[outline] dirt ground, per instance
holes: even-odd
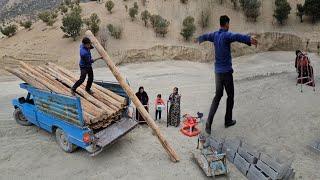
[[[182,160],[178,163],[172,163],[159,143],[147,126],[140,126],[95,157],[91,157],[83,150],[79,150],[71,154],[64,153],[55,142],[54,136],[34,126],[30,127],[22,127],[16,124],[12,117],[13,108],[10,100],[27,94],[17,86],[21,81],[11,76],[1,76],[0,81],[1,92],[0,99],[0,179],[44,179],[48,178],[67,179],[177,179],[206,179],[191,157],[191,153],[196,147],[196,138],[187,138],[180,133],[178,128],[165,128],[165,118],[158,123],[165,136],[176,150]],[[318,88],[314,93],[310,87],[303,87],[304,92],[300,93],[300,86],[295,85],[294,52],[268,52],[254,55],[241,57],[234,60],[235,100],[234,116],[238,123],[233,127],[225,129],[223,125],[223,120],[225,109],[225,96],[221,102],[213,124],[213,135],[222,138],[230,138],[239,137],[255,147],[261,152],[294,159],[292,165],[296,172],[296,179],[320,179],[320,156],[310,151],[307,147],[312,141],[320,137],[320,113],[319,109],[320,95]],[[182,95],[182,114],[187,113],[194,114],[199,111],[208,114],[209,106],[214,95],[214,77],[211,65],[184,61],[165,61],[140,64],[130,64],[119,67],[126,76],[135,90],[140,86],[144,86],[152,105],[157,93],[161,93],[166,100],[175,85],[179,88]],[[104,68],[95,67],[95,80],[109,80],[113,79],[110,73]],[[316,80],[320,81],[320,77],[317,73],[320,66],[320,57],[310,54],[316,74]],[[228,178],[222,177],[218,179],[246,179],[231,165],[231,172]],[[96,65],[100,67],[104,64],[100,62]],[[152,106],[150,114],[154,114]]]

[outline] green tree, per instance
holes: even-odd
[[[115,26],[111,24],[108,24],[107,27],[110,34],[110,35],[116,39],[121,39],[122,33],[122,28],[118,26]]]
[[[315,23],[317,18],[319,18],[320,16],[320,1],[318,0],[305,0],[304,8],[305,12],[306,15],[308,16],[312,16],[312,22]]]
[[[137,2],[134,2],[134,6],[133,7],[137,9],[137,12],[139,8]]]
[[[133,7],[129,9],[129,15],[131,18],[133,22],[135,18],[135,17],[138,13],[138,9],[137,9]]]
[[[80,15],[81,15],[82,11],[82,8],[78,5],[74,6],[71,8],[72,13],[74,13]]]
[[[300,18],[300,21],[302,24],[303,20],[303,16],[305,13],[305,12],[304,8],[302,4],[297,4],[296,8],[297,10],[297,16],[301,17]]]
[[[147,10],[146,10],[141,13],[141,18],[144,22],[145,23],[145,27],[147,27],[147,24],[149,19],[151,15]]]
[[[186,4],[188,3],[188,0],[180,0],[181,3]]]
[[[164,38],[165,36],[168,32],[168,27],[170,23],[169,21],[165,19],[160,16],[161,18],[157,21],[159,22],[156,22],[154,30],[155,30],[156,34],[159,34],[163,36]]]
[[[22,21],[21,20],[20,25],[26,29],[29,29],[30,30],[32,25],[32,21],[30,20],[24,22]]]
[[[259,0],[241,0],[239,1],[242,8],[246,17],[250,19],[253,19],[255,22],[257,19],[257,18],[260,14],[261,1]]]
[[[84,22],[87,26],[89,30],[91,30],[94,35],[96,35],[99,31],[100,28],[99,27],[101,21],[97,14],[96,13],[92,13],[94,14],[91,14],[90,18],[86,19],[84,19]]]
[[[61,27],[62,30],[65,34],[65,36],[70,37],[72,37],[74,40],[75,41],[77,36],[81,35],[80,34],[81,29],[83,25],[83,22],[80,14],[76,11],[68,14],[63,17],[62,22],[63,25]]]
[[[153,28],[155,28],[156,24],[163,18],[159,15],[151,15],[149,19],[150,19],[150,22]]]
[[[105,6],[110,13],[111,14],[112,13],[112,9],[113,9],[115,5],[113,1],[110,0],[106,2],[105,5]]]
[[[290,4],[286,1],[288,0],[276,0],[275,3],[276,7],[274,11],[274,15],[273,15],[282,26],[284,20],[288,19],[288,15],[290,14],[291,8]]]
[[[1,27],[0,25],[0,29],[1,33],[9,37],[11,37],[16,34],[17,28],[17,26],[15,25],[9,25],[5,27]]]
[[[185,39],[185,40],[189,40],[193,35],[196,29],[196,27],[194,23],[194,21],[195,21],[193,17],[189,16],[185,18],[183,22],[183,27],[180,33]]]

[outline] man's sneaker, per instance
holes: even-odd
[[[71,95],[75,96],[76,94],[74,90],[72,88],[71,90]]]
[[[230,123],[226,123],[225,126],[225,128],[227,128],[236,124],[236,120],[232,120]]]
[[[94,93],[92,90],[87,90],[85,91],[91,95]]]

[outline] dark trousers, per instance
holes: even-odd
[[[233,76],[231,72],[229,73],[216,73],[215,76],[216,89],[216,93],[211,105],[206,125],[206,128],[211,130],[211,126],[220,101],[223,95],[223,91],[225,88],[227,95],[227,102],[225,118],[225,124],[228,124],[232,122],[232,112],[234,104],[234,89]]]
[[[84,82],[87,75],[88,75],[88,78],[86,86],[86,91],[89,91],[91,88],[93,81],[94,77],[93,75],[93,71],[92,67],[86,67],[84,68],[80,68],[81,72],[81,74],[79,80],[73,85],[72,90],[75,91],[76,91],[77,88]]]
[[[161,115],[162,111],[160,110],[156,110],[155,115],[155,116],[156,121],[159,114],[159,120],[161,120]]]

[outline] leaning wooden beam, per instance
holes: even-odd
[[[107,53],[94,36],[91,31],[86,31],[86,35],[92,42],[96,49],[103,58],[111,71],[122,87],[126,92],[135,105],[142,116],[146,121],[147,123],[155,133],[157,136],[160,142],[169,155],[172,161],[176,162],[180,161],[178,156],[174,150],[169,144],[164,137],[157,125],[148,112],[147,112],[142,104],[136,96],[134,92],[127,83],[125,79],[121,74],[119,70],[115,65]]]

